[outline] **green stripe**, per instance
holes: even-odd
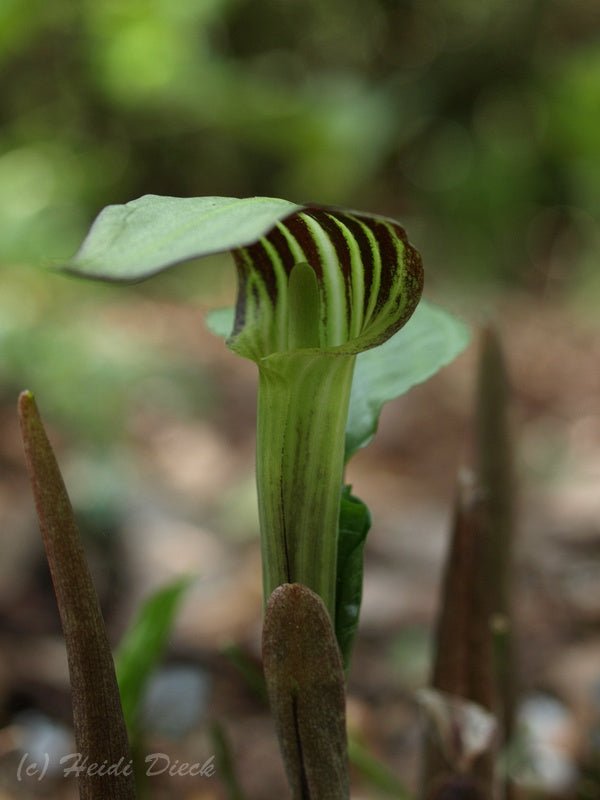
[[[365,291],[364,268],[361,251],[358,243],[350,230],[344,223],[343,219],[337,218],[333,215],[329,215],[341,231],[346,241],[350,255],[351,292],[352,304],[349,331],[350,338],[355,338],[360,334],[365,314]]]
[[[364,316],[363,328],[370,323],[374,313],[381,282],[381,272],[382,270],[381,257],[375,234],[369,225],[368,226],[364,220],[356,219],[363,228],[371,244],[372,260],[372,281],[369,293],[368,302]]]
[[[304,220],[319,252],[323,271],[324,290],[324,297],[323,312],[325,316],[326,329],[325,334],[325,346],[332,347],[344,344],[348,339],[348,312],[346,308],[344,279],[339,267],[339,262],[334,245],[324,229],[311,217],[302,213],[298,215]]]

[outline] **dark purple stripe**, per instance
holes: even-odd
[[[266,237],[270,243],[276,250],[282,263],[285,273],[289,276],[296,262],[287,239],[283,232],[277,226],[271,230]]]
[[[248,274],[248,269],[243,259],[243,255],[239,249],[232,252],[236,268],[238,279],[238,287],[236,303],[234,324],[232,334],[233,338],[242,331],[245,325],[246,313],[246,297]]]
[[[304,220],[300,216],[296,213],[283,220],[283,224],[299,244],[306,256],[307,262],[314,269],[318,282],[322,285],[323,277],[323,267],[320,253],[312,236]]]
[[[398,257],[394,243],[394,238],[400,239],[404,246],[402,261],[405,269],[404,284],[404,291],[397,296],[396,305],[398,309],[404,305],[404,310],[395,320],[382,337],[381,341],[386,339],[402,327],[411,316],[421,296],[423,287],[423,269],[420,255],[409,242],[406,233],[402,227],[392,222],[388,222],[391,226],[393,232],[382,222],[374,220],[376,227],[375,234],[379,243],[382,261],[382,267],[381,281],[375,308],[378,314],[385,304],[392,290],[398,268]],[[394,265],[393,269],[385,267],[386,263]]]
[[[252,264],[252,270],[259,273],[267,291],[267,293],[274,305],[276,303],[278,290],[275,271],[270,257],[263,244],[260,241],[240,249],[247,254]],[[238,270],[239,275],[241,271],[250,271],[250,269],[244,262],[242,258],[236,258],[237,251],[234,251],[234,256]]]

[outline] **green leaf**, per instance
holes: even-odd
[[[405,393],[412,387],[426,380],[451,361],[467,346],[470,336],[469,328],[455,317],[442,309],[422,300],[409,322],[392,337],[378,347],[359,354],[356,361],[346,433],[346,461],[357,451],[370,442],[376,431],[381,410],[385,403]]]
[[[213,309],[206,313],[204,320],[207,328],[215,335],[227,340],[232,331],[235,319],[235,309],[232,307],[224,307],[226,308]]]
[[[97,218],[78,252],[66,266],[67,270],[90,277],[119,281],[132,281],[144,279],[172,265],[210,254],[231,250],[256,241],[279,220],[301,207],[285,200],[258,197],[241,199],[217,197],[183,198],[146,195],[123,205],[112,205],[105,208]]]
[[[233,642],[223,646],[222,653],[237,671],[247,687],[260,701],[267,702],[267,692],[262,664],[253,659],[239,644]]]
[[[405,786],[386,765],[379,761],[355,735],[350,734],[348,742],[349,759],[352,765],[368,782],[386,797],[391,797],[395,800],[415,800]]]
[[[236,763],[230,738],[224,726],[218,720],[213,720],[209,729],[209,734],[215,756],[216,767],[221,781],[224,786],[228,800],[247,800],[247,796],[244,791],[240,782]]]
[[[349,665],[352,646],[358,625],[362,596],[363,574],[363,555],[365,540],[371,525],[371,518],[367,506],[359,499],[351,495],[351,486],[345,486],[342,492],[340,509],[337,566],[337,580],[335,626],[336,636],[345,667]]]
[[[140,702],[147,683],[166,646],[175,615],[185,592],[192,583],[193,578],[185,576],[162,588],[147,599],[134,622],[123,638],[115,656],[117,676],[125,720],[130,731],[136,730]]]
[[[408,323],[385,343],[376,348],[360,353],[357,357],[354,373],[346,433],[346,460],[372,439],[376,431],[381,410],[385,403],[405,393],[413,386],[426,380],[451,361],[466,347],[470,339],[470,331],[464,323],[444,310],[426,301],[422,300]],[[231,333],[234,319],[234,308],[212,310],[206,317],[207,327],[214,333],[225,338]]]

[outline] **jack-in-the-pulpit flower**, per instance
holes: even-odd
[[[265,598],[281,583],[299,582],[320,594],[332,616],[335,602],[338,519],[344,466],[344,436],[356,353],[381,344],[407,321],[420,299],[423,282],[422,261],[398,224],[386,219],[310,206],[283,219],[255,243],[233,251],[240,281],[234,330],[228,345],[235,351],[255,361],[259,369],[257,472]]]
[[[259,374],[257,471],[265,599],[282,583],[302,583],[320,595],[333,619],[335,606],[337,541],[344,462],[344,437],[356,354],[383,343],[404,325],[418,305],[423,285],[422,262],[399,223],[379,216],[315,206],[301,206],[270,198],[164,198],[148,196],[122,206],[110,206],[102,212],[68,269],[81,274],[115,280],[139,280],[176,263],[213,252],[232,251],[237,268],[239,284],[234,327],[228,342],[231,349],[258,364]]]

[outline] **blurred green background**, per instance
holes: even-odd
[[[3,263],[65,257],[75,248],[91,219],[104,204],[126,201],[147,192],[177,195],[268,195],[346,205],[400,216],[433,268],[445,276],[516,283],[534,288],[547,281],[581,281],[594,267],[600,197],[600,9],[596,0],[430,0],[421,1],[365,0],[79,0],[2,0],[0,11],[0,244]]]
[[[71,256],[100,208],[148,193],[179,195],[266,195],[343,205],[399,217],[425,258],[429,295],[463,297],[455,306],[468,313],[473,292],[504,289],[587,300],[597,298],[600,192],[600,7],[596,0],[435,0],[396,2],[389,0],[176,0],[1,0],[0,9],[0,390],[8,399],[24,384],[44,393],[49,408],[80,434],[105,431],[122,413],[123,388],[156,369],[157,348],[145,349],[144,336],[111,340],[91,323],[90,310],[133,296],[104,287],[76,284],[42,269]],[[212,284],[205,271],[189,270],[137,289],[157,297],[206,297]],[[63,387],[95,383],[100,400],[92,416]],[[217,295],[233,274],[226,268],[216,271]],[[169,369],[179,369],[169,354]]]

